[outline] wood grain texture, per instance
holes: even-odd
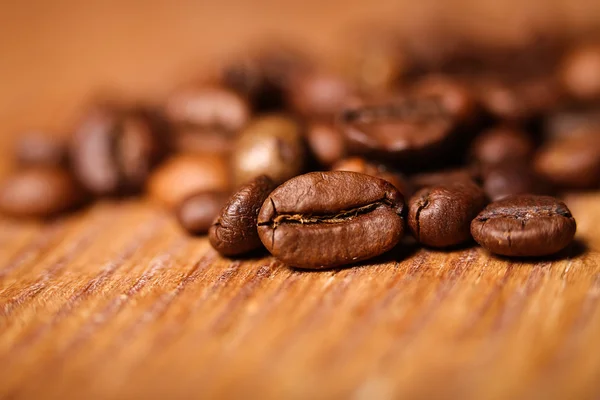
[[[305,272],[285,267],[270,257],[242,260],[222,259],[210,248],[205,238],[187,238],[164,211],[142,202],[103,203],[65,219],[42,225],[0,221],[0,397],[9,399],[74,398],[402,398],[550,399],[595,398],[600,394],[600,227],[600,194],[573,196],[567,200],[579,222],[578,244],[556,259],[532,261],[495,259],[477,247],[449,252],[428,251],[406,244],[375,262],[341,270]]]

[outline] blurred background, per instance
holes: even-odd
[[[114,91],[133,98],[158,99],[178,84],[200,74],[219,58],[260,41],[282,38],[308,49],[324,59],[333,60],[345,46],[352,46],[352,32],[365,24],[390,25],[407,35],[424,35],[428,27],[449,27],[492,40],[514,40],[526,31],[547,30],[555,32],[585,31],[593,27],[600,17],[600,2],[593,0],[480,1],[474,0],[434,1],[373,0],[294,1],[270,0],[172,1],[150,0],[146,1],[6,0],[0,3],[0,141],[4,146],[20,129],[43,128],[61,133],[67,129],[79,106],[94,93]]]

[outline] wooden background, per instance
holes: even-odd
[[[567,200],[578,222],[578,243],[559,258],[531,262],[493,258],[477,247],[447,253],[404,246],[371,264],[333,271],[304,272],[283,267],[271,258],[230,260],[219,257],[203,238],[193,239],[181,234],[170,215],[143,201],[105,202],[64,219],[45,224],[0,220],[0,399],[83,398],[176,398],[353,398],[593,399],[600,397],[600,193],[573,195]],[[598,2],[537,1],[527,2],[425,1],[416,6],[401,2],[332,1],[325,4],[312,0],[303,2],[259,1],[182,2],[178,1],[4,1],[0,11],[0,142],[5,155],[18,130],[38,126],[64,135],[79,105],[94,91],[119,88],[126,96],[156,99],[226,51],[273,32],[310,45],[319,53],[327,55],[354,22],[379,18],[396,21],[406,29],[418,27],[424,18],[509,36],[529,21],[546,21],[562,30],[591,25],[600,13]],[[9,168],[9,157],[0,157],[3,169]]]

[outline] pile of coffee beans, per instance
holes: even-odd
[[[182,228],[191,235],[206,235],[213,248],[224,256],[235,257],[263,248],[281,261],[294,267],[313,269],[337,267],[367,260],[401,245],[408,234],[425,247],[450,249],[476,242],[493,254],[518,257],[548,256],[567,248],[575,237],[576,221],[560,198],[566,191],[600,189],[600,42],[568,36],[540,35],[509,43],[485,43],[451,34],[421,38],[404,38],[390,30],[356,40],[341,62],[319,63],[298,50],[279,45],[262,47],[222,62],[196,82],[179,89],[160,104],[123,104],[117,101],[96,101],[88,108],[65,141],[35,131],[20,136],[15,149],[15,170],[0,187],[0,212],[20,218],[49,218],[85,205],[95,199],[143,194],[173,212]]]

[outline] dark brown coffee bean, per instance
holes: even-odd
[[[295,49],[284,46],[275,45],[271,47],[257,50],[231,61],[222,67],[219,73],[219,80],[227,87],[231,88],[250,100],[255,110],[262,111],[270,111],[282,109],[286,103],[287,91],[291,85],[291,81],[298,75],[302,74],[311,69],[311,63],[305,55]]]
[[[455,246],[471,240],[470,227],[471,222],[485,206],[487,202],[486,196],[481,188],[472,182],[464,181],[429,187],[419,190],[410,200],[408,206],[408,225],[413,235],[420,243],[433,247],[444,247]]]
[[[329,118],[340,112],[353,96],[354,89],[350,87],[349,83],[339,76],[330,73],[318,72],[314,72],[297,76],[291,84],[289,91],[290,101],[291,106],[298,114],[312,118]]]
[[[15,150],[15,158],[17,163],[23,166],[65,166],[67,163],[67,146],[63,139],[36,131],[32,131],[25,133],[17,139]]]
[[[570,211],[564,203],[553,197],[528,195],[512,196],[490,204],[474,219],[471,225],[471,232],[475,240],[483,247],[492,253],[507,256],[544,256],[553,254],[563,249],[571,243],[576,231],[576,223]]]
[[[415,190],[418,190],[426,187],[450,184],[456,182],[475,182],[477,179],[477,174],[470,170],[465,168],[460,168],[458,169],[450,169],[438,171],[422,173],[413,175],[410,178],[410,183]]]
[[[262,244],[257,231],[257,217],[262,204],[275,187],[274,182],[266,176],[262,175],[243,186],[234,194],[223,208],[209,230],[209,239],[212,246],[220,253],[227,256],[239,255],[259,248]]]
[[[569,94],[577,99],[584,100],[592,100],[600,98],[600,45],[595,44],[583,45],[573,50],[566,55],[559,70],[560,79],[565,89]]]
[[[31,167],[17,171],[7,177],[0,187],[0,212],[16,217],[33,218],[47,218],[68,211],[81,204],[85,199],[84,193],[69,173],[61,167]]]
[[[548,193],[549,189],[543,180],[533,170],[528,161],[509,161],[488,167],[482,169],[481,173],[484,191],[490,200],[495,201],[500,200],[508,196],[526,194],[544,194]]]
[[[235,186],[244,184],[261,175],[267,175],[277,184],[281,183],[288,179],[301,173],[304,167],[305,145],[303,138],[301,125],[294,119],[281,115],[269,115],[254,120],[243,130],[235,142],[232,154],[232,172]]]
[[[174,124],[189,125],[225,133],[236,132],[245,126],[251,116],[248,102],[234,91],[228,89],[216,87],[205,87],[194,89],[189,89],[178,92],[167,101],[166,110],[166,115]]]
[[[536,147],[531,138],[525,133],[517,129],[505,127],[501,127],[488,130],[476,138],[472,144],[471,149],[471,157],[478,163],[482,165],[493,165],[513,161],[529,161]]]
[[[229,167],[227,161],[224,157],[213,154],[179,154],[168,159],[154,171],[148,182],[148,191],[151,197],[170,208],[176,206],[186,198],[196,193],[212,191],[225,192],[229,191],[230,185]]]
[[[206,234],[215,219],[219,214],[222,208],[226,203],[230,196],[228,192],[220,192],[211,191],[207,192],[199,192],[183,200],[176,210],[176,215],[180,225],[184,229],[189,233],[195,235],[202,234]]]
[[[403,217],[404,203],[403,197],[389,182],[367,175],[343,171],[331,172],[313,172],[293,178],[275,189],[263,204],[258,217],[258,233],[263,244],[274,256],[285,263],[296,267],[314,269],[335,267],[358,262],[384,253],[394,247],[404,234],[404,221]]]
[[[589,109],[563,110],[547,116],[544,125],[544,136],[546,140],[564,139],[575,136],[586,135],[600,132],[600,110],[592,108]]]
[[[159,116],[150,111],[140,109],[129,111],[123,111],[104,106],[100,106],[93,109],[87,114],[74,133],[70,145],[70,155],[75,174],[84,187],[94,194],[103,195],[132,194],[140,191],[152,169],[164,156],[166,150],[165,141],[165,126]]]
[[[330,166],[344,157],[346,153],[345,141],[343,135],[336,126],[332,123],[321,121],[308,123],[306,130],[306,137],[308,146],[317,162],[322,166]]]
[[[368,155],[387,158],[391,161],[405,165],[421,164],[426,161],[451,152],[457,143],[457,134],[465,132],[458,127],[472,118],[471,112],[474,108],[469,93],[460,86],[452,87],[450,83],[445,84],[433,83],[421,86],[413,95],[378,104],[376,103],[345,111],[342,117],[342,127],[351,153]]]
[[[590,134],[549,142],[539,150],[535,158],[535,169],[542,177],[560,188],[573,189],[589,189],[598,187],[600,183],[600,133]]]
[[[342,160],[333,165],[331,169],[334,171],[347,171],[360,173],[369,175],[386,180],[391,183],[402,193],[405,198],[410,196],[412,193],[412,186],[402,174],[391,170],[382,164],[368,161],[361,157],[350,157]]]

